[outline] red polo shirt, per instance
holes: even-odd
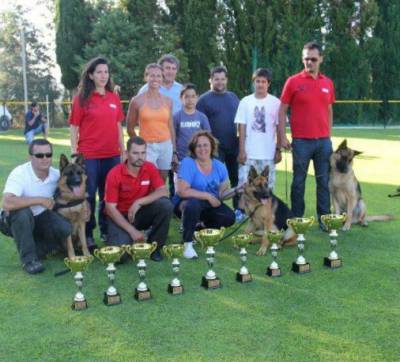
[[[133,202],[142,197],[146,196],[165,184],[157,168],[152,163],[145,161],[138,174],[136,177],[129,173],[126,163],[117,165],[109,171],[106,179],[105,196],[105,201],[111,203],[117,203],[117,209],[123,214],[127,214],[129,209]]]
[[[281,102],[290,106],[291,110],[290,125],[293,138],[308,138],[313,139],[317,138],[330,137],[328,106],[335,102],[335,92],[332,80],[320,73],[315,80],[307,71],[303,71],[288,78],[284,86],[281,97]]]
[[[94,91],[82,108],[80,104],[78,96],[74,97],[69,120],[70,125],[79,126],[79,132],[77,150],[84,155],[85,159],[107,158],[120,155],[118,127],[119,123],[125,118],[119,96],[112,92],[107,91],[104,96]]]

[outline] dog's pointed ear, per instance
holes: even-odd
[[[255,179],[258,175],[257,171],[254,166],[251,166],[248,174],[248,181],[250,182]]]
[[[362,151],[353,150],[353,157],[355,157],[363,153]]]
[[[64,155],[66,154],[61,154],[60,159],[59,166],[61,172],[69,163],[68,158]]]
[[[262,171],[261,176],[262,176],[268,179],[269,177],[269,166],[267,166],[269,165],[265,166],[264,170]]]
[[[79,153],[80,154],[76,154],[75,157],[74,163],[75,163],[83,167],[84,165],[84,158],[83,154]]]
[[[344,139],[340,145],[338,146],[337,150],[339,150],[346,149],[347,147],[347,139]]]

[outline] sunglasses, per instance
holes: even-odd
[[[37,158],[41,159],[45,158],[43,157],[50,158],[54,155],[51,153],[35,153],[37,154],[33,154],[31,155]]]
[[[319,59],[314,57],[312,58],[303,58],[303,61],[308,62],[309,61],[313,62],[317,62],[318,60]]]

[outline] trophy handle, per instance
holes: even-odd
[[[287,226],[292,227],[293,221],[294,220],[288,219],[286,221]]]
[[[222,239],[225,233],[226,229],[225,227],[221,227],[220,230],[220,238]]]
[[[204,244],[200,236],[200,233],[197,231],[195,231],[193,237],[194,235],[194,239],[199,242],[200,242],[202,248],[204,248]]]
[[[167,245],[164,245],[162,249],[163,253],[168,257],[171,257],[171,254],[169,249]]]
[[[100,250],[99,249],[95,249],[93,253],[94,253],[95,256],[101,260],[100,255]]]
[[[124,244],[120,246],[122,251],[127,253],[132,256],[131,251],[130,245],[126,244]],[[122,254],[121,255],[122,257]]]
[[[68,257],[65,257],[64,259],[64,263],[70,270],[70,261]]]
[[[347,213],[345,212],[343,212],[342,215],[344,217],[343,222],[345,222],[347,218]]]
[[[151,249],[151,253],[152,253],[156,250],[158,243],[155,241],[154,241],[150,244],[152,245]]]
[[[311,220],[310,225],[311,227],[313,225],[315,221],[315,217],[313,216],[311,216],[310,219]]]

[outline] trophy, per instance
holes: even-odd
[[[338,268],[342,266],[342,260],[338,255],[336,251],[337,241],[338,233],[337,235],[337,230],[341,228],[346,220],[346,212],[341,214],[329,214],[321,216],[321,222],[325,225],[329,232],[331,251],[328,256],[324,258],[324,265],[330,268]]]
[[[82,291],[83,283],[83,273],[87,268],[89,264],[93,261],[93,256],[76,256],[69,258],[65,258],[64,261],[65,265],[71,270],[71,272],[75,273],[74,279],[77,286],[78,290],[74,297],[73,302],[71,306],[72,309],[77,311],[86,309],[88,307],[86,299]]]
[[[293,218],[287,220],[287,225],[291,227],[297,235],[297,243],[299,254],[295,262],[292,263],[292,271],[301,274],[305,273],[310,272],[310,264],[306,260],[303,254],[305,246],[305,239],[304,235],[308,229],[314,222],[314,217],[312,216],[308,218]]]
[[[251,241],[253,237],[254,236],[250,233],[248,234],[239,234],[235,236],[232,237],[233,242],[235,247],[240,249],[239,253],[242,264],[240,270],[236,274],[236,280],[241,283],[250,282],[252,281],[252,277],[248,270],[247,265],[246,267],[247,261],[247,252],[246,247]]]
[[[153,241],[155,242],[149,243],[136,243],[132,245],[123,247],[127,252],[131,255],[134,260],[138,260],[137,266],[139,275],[140,281],[135,291],[134,297],[138,301],[142,301],[146,300],[151,299],[151,292],[147,285],[145,281],[146,275],[146,270],[147,266],[145,260],[150,258],[150,255],[154,252],[157,247],[157,242]]]
[[[94,254],[103,264],[107,264],[106,271],[107,271],[110,284],[108,288],[104,293],[104,297],[103,301],[105,305],[110,306],[120,304],[122,300],[120,295],[114,285],[116,269],[114,263],[118,262],[125,251],[122,247],[114,246],[102,247],[104,248],[94,250]]]
[[[223,237],[225,230],[224,226],[220,229],[205,229],[195,232],[194,235],[195,239],[201,243],[203,248],[207,247],[206,254],[206,258],[208,265],[209,269],[206,274],[206,275],[202,277],[202,281],[201,286],[207,289],[216,289],[221,287],[221,283],[220,279],[216,275],[216,273],[212,270],[215,259],[215,251],[214,247],[218,244],[219,240]]]
[[[267,270],[266,274],[271,277],[277,277],[282,275],[281,270],[277,262],[277,257],[279,248],[278,244],[281,239],[282,241],[282,238],[284,234],[284,230],[275,230],[273,231],[268,231],[266,232],[268,240],[272,243],[270,249],[273,260],[267,269]]]
[[[183,293],[184,289],[182,284],[179,278],[180,265],[179,258],[183,256],[183,244],[171,244],[163,246],[163,252],[167,257],[172,258],[172,262],[173,278],[168,285],[168,292],[173,295],[179,295]]]

